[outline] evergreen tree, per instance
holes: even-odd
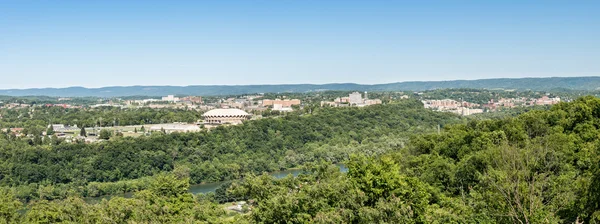
[[[85,137],[87,137],[87,135],[86,131],[84,127],[82,127],[80,132],[80,136]]]
[[[50,125],[46,132],[47,135],[54,135],[55,133],[55,129],[54,131],[53,125]]]

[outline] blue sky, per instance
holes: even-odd
[[[408,81],[471,79],[509,77],[600,76],[600,1],[371,1],[256,0],[236,1],[52,1],[0,0],[0,88],[62,87],[73,86],[97,87],[108,86],[153,85],[272,84],[353,82],[366,84]]]

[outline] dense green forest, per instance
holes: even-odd
[[[172,134],[154,133],[150,136],[137,138],[125,137],[116,137],[105,143],[93,144],[74,144],[64,143],[45,145],[30,145],[27,141],[7,135],[0,139],[0,186],[13,187],[17,192],[17,197],[25,201],[40,199],[60,199],[70,195],[95,196],[133,191],[145,188],[148,184],[147,177],[163,172],[187,173],[191,184],[238,179],[249,173],[258,173],[297,167],[305,163],[320,160],[339,162],[346,160],[350,154],[357,153],[373,155],[385,153],[389,148],[379,149],[378,145],[394,145],[401,148],[410,133],[421,133],[432,130],[437,126],[462,120],[454,115],[434,112],[424,109],[419,101],[408,100],[399,103],[362,108],[323,108],[308,114],[291,114],[279,118],[248,121],[240,126],[220,127],[212,130],[195,133],[176,133]]]
[[[237,127],[221,128],[211,132],[168,136],[160,134],[138,140],[137,144],[164,143],[160,146],[134,148],[137,155],[114,149],[120,143],[125,143],[127,139],[91,146],[76,145],[59,148],[19,148],[17,143],[1,144],[14,146],[3,149],[3,188],[0,194],[0,212],[7,222],[142,223],[528,223],[600,223],[600,98],[585,97],[572,102],[555,105],[549,110],[534,110],[512,117],[463,121],[449,114],[435,113],[420,109],[417,101],[363,108],[327,108],[312,115],[253,121]],[[113,163],[109,164],[96,160],[87,163],[87,167],[100,168],[99,172],[70,174],[66,177],[96,178],[100,181],[112,181],[137,177],[120,175],[135,173],[139,164],[153,164],[138,170],[155,170],[139,180],[147,183],[131,198],[116,197],[97,204],[87,204],[75,193],[66,194],[67,199],[49,201],[36,195],[23,211],[23,190],[34,176],[19,176],[25,172],[7,173],[5,168],[26,163],[26,167],[51,167],[50,162],[43,162],[49,156],[31,156],[41,153],[58,153],[51,162],[63,168],[70,166],[56,161],[68,157],[69,151],[82,152],[77,147],[91,147],[81,158],[103,155]],[[259,171],[303,165],[306,174],[278,179],[265,174],[257,176],[253,172],[230,176],[234,179],[242,178],[209,195],[192,195],[186,191],[190,183],[207,180],[194,171],[198,161],[210,161],[199,166],[225,165],[213,170],[221,172],[215,178],[232,174],[226,169],[238,164],[241,169],[250,166]],[[245,198],[249,203],[242,214],[227,213],[217,201],[222,197]],[[166,162],[153,165],[162,157],[156,156],[131,166],[120,166],[121,161],[164,151],[155,148],[176,148],[164,152]],[[343,173],[330,163],[344,161],[349,173]],[[444,124],[441,132],[432,132],[430,126]],[[59,183],[60,179],[41,179],[47,183]],[[113,169],[104,169],[95,166],[97,162]],[[205,144],[210,144],[211,152],[202,150]],[[35,192],[45,192],[43,187]],[[105,155],[104,150],[114,153]]]
[[[254,177],[233,185],[227,193],[243,195],[255,199],[255,208],[248,217],[250,221],[258,223],[286,222],[301,223],[305,222],[328,223],[581,223],[596,223],[600,222],[600,124],[600,98],[586,97],[571,103],[562,103],[547,111],[531,111],[517,117],[489,120],[471,121],[467,123],[446,126],[443,132],[413,136],[407,147],[374,158],[354,157],[347,162],[349,171],[346,176],[333,167],[325,165],[317,166],[309,177],[303,178],[276,180],[268,176]]]

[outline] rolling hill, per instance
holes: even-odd
[[[331,90],[354,91],[419,91],[435,89],[454,88],[501,89],[540,90],[568,89],[575,90],[600,90],[600,77],[551,77],[549,78],[511,78],[468,80],[438,81],[418,81],[368,85],[349,83],[313,84],[256,85],[205,85],[183,86],[135,86],[91,88],[78,87],[58,88],[14,89],[0,90],[0,95],[15,96],[45,96],[78,97],[90,96],[103,97],[132,96],[162,96],[171,94],[180,95],[199,95],[203,96],[216,95],[230,95],[275,92],[309,92]]]

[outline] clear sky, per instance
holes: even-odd
[[[374,1],[327,0],[161,1],[112,1],[64,0],[58,1],[0,0],[0,89],[15,88],[83,86],[88,87],[144,85],[277,84],[350,82],[366,84],[422,80],[443,80],[512,77],[585,76],[600,75],[600,1],[552,1],[548,0],[530,1],[493,0],[463,1]]]

